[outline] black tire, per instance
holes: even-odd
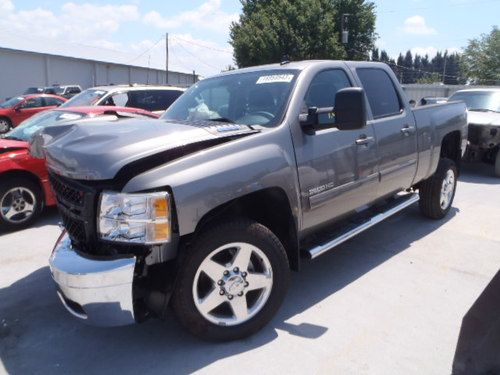
[[[10,230],[22,229],[31,225],[41,213],[43,206],[43,196],[38,185],[28,179],[20,178],[11,178],[4,182],[0,183],[0,227]],[[22,212],[12,217],[8,218],[8,214],[7,207],[13,207],[8,203],[11,203],[12,193],[8,193],[15,189],[20,189],[17,194],[20,194],[25,204],[33,204],[33,209],[30,214],[27,212],[23,214]],[[19,209],[23,209],[22,202],[17,207]]]
[[[12,124],[9,118],[5,117],[0,117],[0,134],[4,134],[11,130],[12,126]]]
[[[455,194],[457,182],[458,173],[456,165],[452,160],[443,157],[439,162],[436,172],[429,178],[421,183],[419,187],[419,196],[420,194],[419,206],[422,214],[427,217],[433,219],[441,219],[446,216],[446,215],[451,208]],[[441,194],[445,178],[446,178],[450,170],[454,176],[454,181],[451,193],[451,197],[447,205],[444,208],[442,204]]]
[[[243,219],[235,219],[211,226],[198,235],[190,247],[186,251],[180,265],[179,273],[172,299],[172,303],[175,314],[183,326],[193,334],[205,340],[226,341],[243,338],[254,334],[266,325],[273,317],[281,305],[288,289],[290,281],[290,270],[286,253],[282,244],[276,236],[266,227],[254,221]],[[193,286],[198,269],[214,250],[236,242],[249,244],[264,253],[272,268],[272,285],[266,301],[258,312],[248,320],[234,325],[219,325],[210,321],[201,314],[195,304],[193,292]],[[214,284],[214,290],[220,287]],[[247,299],[247,293],[242,297]]]
[[[494,160],[494,172],[497,177],[500,177],[500,148],[498,148],[496,152],[496,156]]]

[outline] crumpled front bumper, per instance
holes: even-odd
[[[111,260],[96,260],[85,258],[73,250],[68,234],[64,233],[59,237],[49,261],[52,276],[58,287],[58,294],[65,308],[74,316],[88,324],[102,326],[117,326],[135,323],[133,300],[133,280],[136,261],[135,257],[123,258]]]

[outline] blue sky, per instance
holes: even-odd
[[[133,64],[158,67],[164,67],[165,46],[164,35],[167,31],[170,36],[170,65],[172,69],[184,71],[195,71],[205,76],[217,73],[232,62],[231,48],[227,43],[229,36],[229,24],[237,18],[242,9],[238,0],[186,0],[182,1],[138,0],[113,0],[74,2],[68,1],[0,0],[0,46],[12,43],[22,37],[40,46],[55,44],[60,49],[87,45],[97,47],[92,53],[106,52],[106,56],[115,51]],[[377,45],[393,56],[410,49],[421,54],[428,53],[432,56],[438,50],[448,49],[454,51],[464,47],[469,39],[490,31],[493,25],[498,24],[500,19],[500,0],[408,0],[404,1],[376,0],[377,18],[376,30],[379,36]]]

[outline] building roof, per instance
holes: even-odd
[[[106,63],[116,64],[161,70],[165,69],[164,61],[160,61],[153,59],[149,62],[147,54],[138,58],[138,54],[130,53],[107,48],[91,46],[73,42],[69,43],[31,35],[20,35],[2,31],[0,34],[0,48],[43,54],[88,60]],[[178,73],[191,74],[192,72],[177,71]]]

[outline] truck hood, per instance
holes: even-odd
[[[496,126],[500,127],[500,113],[490,112],[468,111],[468,123],[478,125],[485,125]]]
[[[23,150],[27,150],[29,146],[28,142],[21,141],[4,139],[0,139],[0,155],[14,151]]]
[[[258,132],[249,126],[214,122],[171,122],[164,120],[146,120],[130,119],[116,122],[106,121],[79,122],[47,127],[34,137],[31,147],[31,153],[36,157],[45,157],[50,170],[61,175],[80,180],[105,180],[114,179],[120,172],[120,177],[130,177],[141,172],[180,157],[235,139]]]

